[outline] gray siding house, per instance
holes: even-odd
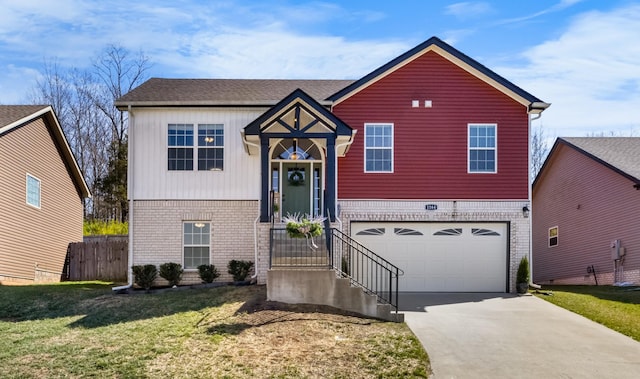
[[[91,195],[60,126],[52,107],[44,105],[1,105],[0,113],[0,284],[22,284],[59,281],[62,273],[67,247],[70,242],[82,241],[83,199]]]
[[[628,138],[614,137],[602,138],[587,137],[583,138],[558,138],[533,185],[532,211],[533,225],[533,281],[540,284],[577,284],[586,285],[596,284],[630,283],[640,283],[640,138]]]

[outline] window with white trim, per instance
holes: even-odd
[[[193,155],[194,135],[193,124],[168,124],[168,170],[176,170],[178,171],[193,170]]]
[[[549,229],[548,235],[549,239],[549,247],[553,247],[558,245],[558,226],[555,226],[550,228]]]
[[[184,269],[196,269],[199,265],[206,264],[210,264],[210,222],[193,221],[183,222],[183,241]]]
[[[168,170],[173,171],[191,171],[195,168],[200,171],[219,171],[223,170],[224,153],[224,128],[222,124],[198,124],[194,131],[194,124],[168,124]],[[194,165],[194,159],[197,159],[197,165]]]
[[[223,151],[224,141],[223,124],[198,124],[198,170],[212,170],[219,171],[223,170]]]
[[[39,208],[41,207],[41,181],[37,178],[27,173],[26,178],[26,203],[34,207]]]
[[[393,124],[365,124],[365,172],[393,172]]]
[[[493,124],[468,124],[468,173],[497,173],[497,125]]]

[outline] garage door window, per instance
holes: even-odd
[[[394,228],[394,232],[396,235],[407,236],[420,236],[424,234],[416,230],[407,228]]]
[[[448,229],[444,229],[436,232],[432,235],[439,236],[458,236],[462,234],[462,228],[452,228]]]
[[[358,235],[368,235],[372,236],[377,235],[384,235],[385,233],[385,228],[372,228],[368,229],[365,229],[355,234]]]
[[[487,229],[473,228],[472,229],[472,234],[475,236],[500,236],[500,234],[495,231]]]

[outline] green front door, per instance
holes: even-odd
[[[311,172],[311,165],[303,163],[283,163],[282,168],[282,201],[281,205],[282,211],[282,216],[292,215],[298,213],[302,215],[307,214],[312,214],[311,209],[311,187],[313,180],[313,176]]]

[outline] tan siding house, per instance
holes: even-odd
[[[533,280],[540,284],[579,284],[586,285],[596,284],[631,283],[640,283],[640,138],[559,138],[554,145],[541,171],[533,185]]]
[[[69,147],[52,108],[44,105],[24,106],[2,105],[0,109],[0,216],[0,284],[59,281],[63,267],[68,243],[82,240],[83,199],[91,196]]]

